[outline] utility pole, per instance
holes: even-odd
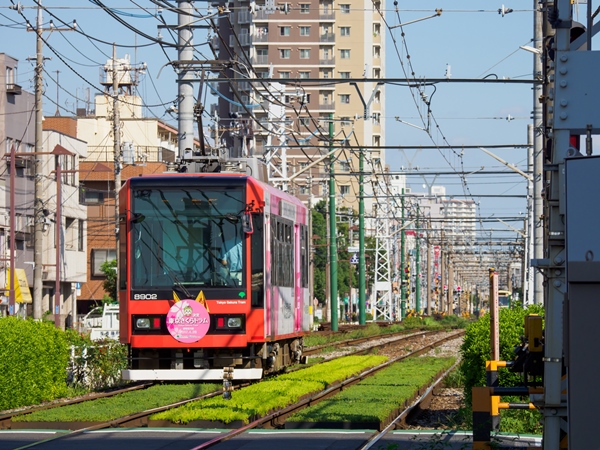
[[[35,89],[35,151],[36,153],[34,167],[34,259],[33,314],[34,320],[41,320],[42,316],[42,303],[43,281],[42,277],[43,261],[42,255],[43,249],[43,222],[44,220],[42,194],[43,196],[42,165],[41,154],[43,150],[43,144],[42,140],[43,130],[43,113],[42,106],[43,84],[43,45],[42,34],[43,30],[42,26],[43,22],[42,15],[42,0],[37,2],[36,43]],[[11,271],[14,271],[14,267],[11,267]],[[12,272],[10,276],[14,276]],[[55,310],[55,314],[59,312]]]
[[[33,320],[41,320],[43,309],[42,303],[43,285],[42,273],[43,269],[43,230],[44,220],[42,194],[43,196],[42,163],[41,156],[43,152],[43,107],[42,103],[43,89],[43,67],[44,61],[42,32],[47,31],[73,31],[76,26],[75,20],[72,27],[62,28],[53,28],[43,29],[42,0],[37,0],[37,16],[35,28],[28,27],[28,31],[34,31],[36,35],[35,92],[34,96],[35,106],[35,149],[34,172],[34,246],[33,289]],[[60,313],[56,309],[55,314]],[[20,11],[19,5],[16,10]]]
[[[338,294],[337,271],[337,252],[336,221],[335,198],[335,181],[334,177],[335,159],[335,155],[331,153],[330,161],[329,196],[329,213],[330,245],[331,249],[330,254],[330,269],[331,323],[332,331],[338,331],[338,303],[337,298]],[[333,148],[334,130],[333,114],[329,114],[329,146],[330,152]]]
[[[448,292],[447,307],[447,311],[449,315],[453,314],[453,298],[454,276],[453,264],[450,258],[449,252],[447,256],[448,260]]]
[[[405,270],[406,266],[405,261],[405,229],[404,231],[405,223],[405,190],[406,189],[402,188],[401,195],[401,228],[402,226],[401,235],[401,320],[403,320],[405,316],[406,306],[406,291],[407,283]]]
[[[366,325],[366,270],[365,247],[365,227],[364,194],[364,150],[361,148],[359,155],[359,169],[360,173],[359,178],[359,325]]]
[[[193,47],[193,37],[192,24],[194,12],[191,1],[183,0],[178,0],[178,50],[179,68],[178,79],[178,125],[179,129],[178,144],[179,157],[187,155],[191,158],[194,147],[194,134],[193,130],[194,120],[193,112],[194,108],[194,104],[193,81],[194,75],[189,66],[194,58]]]
[[[113,44],[113,68],[112,72],[113,108],[113,141],[114,149],[115,203],[115,222],[116,258],[117,264],[116,268],[115,281],[117,288],[117,296],[118,298],[120,290],[119,277],[120,274],[119,269],[121,263],[119,255],[120,240],[119,207],[119,191],[121,187],[121,153],[120,132],[119,89],[119,80],[120,76],[118,68],[116,44]],[[116,298],[115,301],[120,299]]]
[[[534,78],[540,81],[533,84],[533,195],[532,222],[533,234],[530,238],[533,242],[533,255],[529,255],[529,259],[541,260],[544,256],[544,244],[543,201],[542,197],[543,183],[543,172],[544,158],[543,154],[544,144],[544,137],[543,132],[544,128],[543,109],[541,101],[544,96],[542,59],[543,47],[543,20],[542,5],[538,0],[534,0],[534,47],[540,53],[533,53],[533,70]],[[532,268],[528,261],[529,269],[533,271],[533,288],[530,294],[530,302],[536,304],[544,304],[543,274],[539,270]]]
[[[430,318],[431,316],[432,289],[431,280],[431,274],[433,266],[432,261],[432,247],[433,247],[431,239],[427,239],[427,253],[426,276],[426,280],[427,292],[426,296],[427,300],[427,314]],[[427,233],[428,237],[430,237],[431,222],[430,221]]]
[[[421,314],[421,285],[420,274],[421,276],[420,267],[420,239],[419,235],[420,231],[419,222],[420,210],[418,202],[416,208],[416,218],[415,233],[416,245],[415,268],[415,309],[417,314]]]

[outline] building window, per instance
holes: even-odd
[[[375,147],[379,147],[380,145],[380,136],[373,136],[373,146]]]
[[[350,72],[340,72],[340,78],[345,79],[349,79],[350,77]]]
[[[374,46],[373,49],[373,57],[376,58],[380,58],[380,46]]]
[[[350,4],[340,4],[340,12],[344,14],[349,14],[350,12]]]
[[[340,102],[343,104],[349,104],[350,102],[350,95],[348,94],[340,94]]]
[[[381,91],[377,91],[375,95],[375,101],[376,103],[380,103],[381,101]]]
[[[308,127],[310,124],[310,118],[306,117],[300,117],[299,120],[299,125],[303,127]]]
[[[309,36],[310,34],[310,26],[301,26],[299,27],[300,31],[300,36]]]
[[[350,172],[350,163],[346,161],[341,161],[340,164],[340,171],[345,172]]]
[[[91,270],[93,276],[105,276],[101,269],[102,264],[108,261],[116,260],[116,249],[92,249],[92,266]]]
[[[79,219],[78,222],[78,243],[77,247],[78,251],[84,251],[84,225],[85,221],[83,219]]]
[[[299,78],[303,79],[310,78],[311,71],[300,71],[299,74]]]
[[[65,241],[64,243],[65,249],[71,250],[75,249],[78,241],[78,238],[76,226],[77,221],[73,218],[65,217]]]
[[[309,193],[309,187],[305,185],[300,185],[299,188],[299,192],[301,195],[305,195]]]
[[[342,117],[341,120],[341,125],[344,126],[351,126],[351,118],[349,117]]]
[[[14,84],[14,72],[12,67],[6,67],[6,85],[10,86],[10,85]]]
[[[340,28],[340,35],[343,36],[350,36],[350,27],[348,26],[343,26],[341,27]]]
[[[381,70],[379,68],[375,68],[374,70],[373,68],[373,78],[380,78],[381,76]]]
[[[300,13],[303,14],[308,14],[310,11],[310,4],[309,4],[303,3],[305,4],[300,4]]]
[[[350,185],[340,185],[340,194],[343,196],[348,195],[350,192]]]
[[[280,35],[283,36],[290,36],[290,31],[291,27],[289,26],[281,26],[280,29]]]
[[[310,57],[310,49],[300,49],[299,54],[300,52],[300,59],[309,59]]]
[[[350,57],[350,49],[341,49],[340,52],[340,57],[343,59],[349,59]]]
[[[290,77],[290,72],[288,71],[279,71],[279,78],[284,79],[289,79]]]
[[[279,51],[281,60],[282,59],[290,59],[291,52],[290,49],[280,49]]]
[[[373,23],[373,33],[374,37],[378,37],[380,35],[381,31],[381,27],[379,23],[375,23],[374,25]]]

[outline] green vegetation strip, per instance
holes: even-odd
[[[192,402],[175,409],[154,414],[150,416],[150,420],[162,420],[180,424],[186,424],[193,421],[216,421],[228,424],[235,421],[241,421],[246,424],[258,417],[264,416],[270,412],[291,405],[307,395],[323,390],[335,382],[344,380],[365,370],[385,362],[387,358],[383,356],[349,356],[301,370],[276,377],[234,392],[231,400],[225,400],[219,396],[196,402]]]
[[[112,420],[146,410],[194,398],[222,389],[222,384],[190,384],[179,385],[156,385],[147,389],[128,392],[114,396],[67,406],[43,410],[11,419],[16,422],[102,422]]]
[[[390,334],[406,330],[411,330],[420,329],[432,331],[453,328],[465,328],[469,322],[466,319],[455,316],[446,316],[439,320],[429,317],[424,318],[418,317],[406,317],[400,324],[396,324],[386,327],[380,327],[375,323],[371,323],[367,327],[346,333],[333,334],[325,336],[318,334],[309,334],[304,337],[304,343],[305,347],[313,347],[328,344],[334,344],[339,341],[374,336]]]
[[[455,362],[455,358],[420,357],[421,358],[410,358],[394,364],[387,368],[351,387],[346,389],[339,394],[301,411],[288,418],[286,422],[381,422],[386,421],[391,413],[401,407],[415,396],[420,388],[429,384],[438,373],[449,368]]]

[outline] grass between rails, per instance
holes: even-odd
[[[431,317],[407,317],[401,323],[392,325],[387,327],[380,327],[375,323],[371,323],[365,328],[341,334],[336,334],[325,336],[317,334],[309,334],[304,337],[304,343],[305,347],[310,347],[328,344],[334,345],[337,341],[373,336],[390,334],[406,330],[422,329],[431,330],[439,330],[453,328],[465,328],[469,322],[466,319],[454,316],[445,316],[440,320],[436,320]]]
[[[13,418],[12,420],[18,422],[101,422],[111,420],[131,414],[193,398],[222,389],[222,384],[195,384],[189,383],[174,385],[156,385],[146,389],[127,392],[119,395],[41,411]]]
[[[198,420],[230,423],[237,420],[247,423],[274,410],[285,407],[296,402],[306,395],[323,390],[335,382],[344,380],[369,368],[374,367],[386,361],[386,356],[350,356],[314,366],[303,370],[281,375],[272,379],[242,389],[233,393],[232,399],[228,400],[218,397],[196,402],[192,402],[175,409],[153,414],[149,420],[165,420],[175,423],[185,424]]]
[[[404,402],[413,398],[420,388],[427,385],[439,372],[449,368],[455,362],[455,358],[420,357],[408,359],[397,363],[345,390],[333,397],[301,411],[288,418],[286,422],[384,422],[389,418],[390,414],[402,406]]]

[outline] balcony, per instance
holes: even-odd
[[[20,85],[14,83],[10,83],[6,85],[6,92],[9,94],[17,95],[21,95],[22,91],[22,89]]]
[[[335,64],[335,58],[331,57],[329,58],[320,58],[319,63],[322,66],[334,66]]]
[[[320,102],[319,105],[319,110],[335,110],[335,102],[333,101],[329,101],[331,102]]]
[[[320,37],[320,42],[331,43],[335,42],[335,35],[331,33],[325,33],[327,34],[322,34]]]
[[[247,24],[251,22],[251,15],[249,10],[242,10],[238,12],[238,24]]]
[[[269,41],[269,34],[267,33],[261,32],[263,33],[255,33],[251,35],[252,37],[252,42],[255,43],[264,43]]]
[[[261,65],[265,65],[269,63],[268,59],[268,55],[255,55],[257,56],[253,56],[251,59],[252,64]]]
[[[321,11],[319,15],[319,19],[322,21],[335,21],[335,13],[332,11]]]
[[[274,17],[273,16],[274,11],[267,13],[268,12],[264,10],[260,10],[255,12],[254,19],[254,23],[255,23],[268,20]]]

